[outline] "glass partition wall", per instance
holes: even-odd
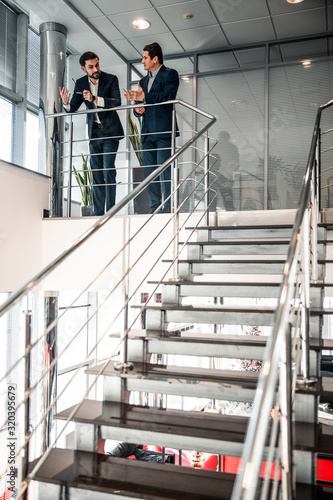
[[[210,133],[213,139],[218,141],[213,152],[215,163],[212,168],[213,174],[217,174],[213,187],[217,194],[215,205],[218,210],[254,210],[291,209],[297,206],[302,179],[305,171],[313,128],[318,106],[333,98],[332,68],[332,38],[322,37],[308,39],[265,44],[254,47],[165,57],[165,65],[177,69],[181,79],[178,97],[217,117],[217,121]],[[322,174],[326,187],[322,191],[322,207],[333,206],[333,169],[329,169],[332,155],[328,154],[322,158]],[[134,61],[128,65],[129,86],[136,88],[139,73],[143,74],[141,62]],[[186,117],[177,117],[182,121],[186,120],[189,132],[201,127],[189,113]],[[323,136],[323,149],[329,141]],[[326,123],[328,130],[333,124]]]

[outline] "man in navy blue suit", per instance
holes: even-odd
[[[102,215],[115,205],[116,195],[116,177],[115,160],[120,140],[124,135],[123,128],[116,110],[111,112],[95,113],[87,114],[87,120],[90,156],[90,162],[93,178],[93,195],[94,215]],[[112,108],[121,105],[121,99],[118,80],[116,76],[101,71],[98,56],[92,52],[85,52],[80,58],[81,69],[86,75],[76,81],[72,99],[67,88],[59,88],[65,110],[69,112],[76,112],[84,101],[87,109]]]
[[[157,42],[145,44],[142,61],[145,70],[149,73],[138,83],[138,91],[129,91],[124,96],[142,105],[135,109],[135,115],[143,117],[141,133],[141,139],[143,152],[144,172],[146,177],[169,158],[171,154],[172,104],[145,107],[145,104],[159,103],[175,99],[179,85],[179,77],[177,71],[164,66],[162,49]],[[162,204],[162,193],[164,204],[161,212],[170,213],[170,200],[169,196],[171,192],[171,168],[170,166],[161,174],[162,182],[158,179],[148,186],[149,201],[151,214]]]

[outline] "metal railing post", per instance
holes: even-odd
[[[317,260],[318,244],[318,229],[317,231],[319,216],[318,182],[318,178],[320,159],[320,132],[317,138],[315,159],[314,160],[314,166],[311,178],[311,244],[311,281],[315,283],[318,279],[318,265]]]
[[[67,202],[67,217],[71,217],[71,199],[72,177],[72,170],[73,148],[73,124],[72,115],[70,116],[69,141],[69,160],[68,177],[68,181]]]
[[[204,202],[205,220],[207,227],[209,224],[209,154],[208,156],[209,148],[209,142],[208,131],[206,134],[204,148],[204,153],[205,157],[204,164],[204,171],[205,175],[204,182],[204,188],[205,192],[204,197]]]
[[[171,192],[173,192],[172,199],[172,211],[174,215],[173,220],[173,259],[174,263],[173,268],[173,279],[176,280],[178,276],[178,256],[177,258],[179,243],[179,212],[177,211],[179,204],[179,190],[175,188],[178,186],[179,178],[178,165],[178,161],[176,160],[173,162],[172,173],[173,171],[172,180]],[[172,120],[172,133],[171,150],[173,156],[176,150],[176,116],[175,103],[173,103]]]
[[[316,379],[311,377],[310,376],[310,351],[309,346],[310,310],[310,242],[309,209],[305,209],[301,233],[301,288],[302,286],[301,294],[301,350],[302,354],[301,377],[298,381],[299,383],[304,384],[315,383]]]
[[[292,410],[291,397],[292,386],[291,367],[291,327],[290,323],[288,329],[284,338],[281,358],[280,375],[280,395],[281,401],[280,405],[281,413],[281,454],[282,476],[282,498],[288,500],[293,498],[292,493],[293,489],[292,480],[292,423],[291,414]]]
[[[29,471],[29,447],[30,439],[29,441],[30,431],[30,384],[31,362],[31,356],[30,352],[31,342],[31,310],[25,312],[25,351],[26,355],[25,360],[25,380],[24,393],[27,398],[24,407],[24,417],[25,439],[25,448],[24,455],[22,459],[22,468],[23,476],[26,477]],[[24,494],[25,500],[28,498],[28,494],[27,489]]]

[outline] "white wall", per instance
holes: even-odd
[[[40,269],[42,261],[42,219],[43,209],[48,209],[49,178],[44,176],[0,160],[0,208],[1,212],[0,233],[0,292],[7,292],[13,291],[25,282]]]
[[[148,223],[149,215],[136,215],[127,217],[117,216],[106,224],[94,235],[68,258],[55,273],[46,278],[43,288],[55,290],[80,290],[88,286],[92,291],[111,290],[127,268],[128,264],[133,268],[130,276],[132,289],[136,288],[149,269],[162,253],[167,244],[172,238],[172,224],[166,225],[171,215],[157,215]],[[99,219],[91,218],[67,219],[52,219],[43,221],[43,241],[42,245],[43,253],[43,265],[47,264],[84,233]],[[99,279],[95,283],[89,284],[93,279],[108,262],[120,252],[129,234],[132,238],[141,227],[141,230],[133,240],[129,252],[129,261],[123,262],[122,253],[117,257]],[[162,259],[170,259],[172,255],[172,244],[163,255],[150,276],[149,280],[158,280],[167,268],[167,264],[161,262]],[[185,226],[193,226],[200,214],[196,214],[187,222]],[[134,264],[140,255],[144,255],[135,266]],[[183,230],[180,237],[184,241],[185,236]],[[186,215],[182,213],[181,220],[185,219]],[[170,271],[166,277],[172,276]],[[165,229],[161,232],[165,224]]]

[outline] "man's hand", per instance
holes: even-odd
[[[128,99],[134,101],[144,101],[144,97],[145,97],[144,93],[139,83],[138,85],[138,90],[136,91],[129,91],[129,90],[123,95]]]
[[[145,107],[137,107],[139,108],[135,108],[136,113],[142,115],[145,111]]]
[[[91,93],[91,92],[87,90],[83,90],[83,95],[84,99],[90,102],[92,102],[96,99],[95,98]]]
[[[66,106],[69,104],[70,94],[68,89],[64,87],[59,87],[60,94],[62,99],[63,105]]]

